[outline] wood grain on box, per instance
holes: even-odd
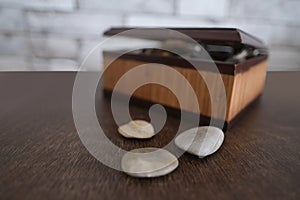
[[[264,62],[257,64],[245,72],[234,75],[221,74],[225,89],[227,102],[227,111],[225,120],[229,122],[252,101],[261,94],[264,84],[267,63],[265,60]],[[221,108],[216,107],[219,111],[215,112],[216,115],[212,115],[211,107],[212,105],[211,98],[206,84],[201,75],[195,69],[173,66],[171,67],[183,75],[193,88],[198,99],[199,106],[186,103],[183,104],[189,107],[181,107],[183,110],[196,113],[199,108],[200,114],[218,119],[223,120],[222,112]],[[172,94],[167,88],[154,84],[149,84],[138,89],[133,95],[138,98],[156,103],[159,103],[174,108],[178,108],[180,107],[175,95]],[[123,59],[118,59],[116,60],[105,69],[103,77],[103,85],[105,89],[113,90],[118,80],[127,72],[135,67],[147,63],[140,61]],[[139,76],[152,76],[153,81],[160,78],[171,79],[168,75],[168,71],[162,71],[158,74],[151,73],[151,67],[149,67],[149,71]],[[201,71],[201,73],[207,77],[213,82],[219,80],[219,74],[207,71]],[[180,85],[175,86],[180,88],[181,94],[188,103],[192,97],[192,96],[185,92],[188,90]],[[128,89],[124,84],[118,92],[129,95]],[[213,86],[214,92],[218,94],[222,88],[217,88]],[[112,60],[105,57],[103,62],[106,62],[105,66]],[[171,82],[176,85],[176,79]],[[127,86],[132,83],[127,82]],[[155,65],[155,63],[151,63],[151,65]]]

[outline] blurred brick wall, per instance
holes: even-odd
[[[175,26],[188,27],[236,27],[259,37],[269,45],[271,50],[271,59],[269,70],[300,70],[300,0],[250,0],[173,0],[112,0],[0,0],[0,70],[76,70],[81,61],[87,54],[101,39],[101,33],[106,29],[112,26],[164,26],[171,27]],[[100,67],[96,60],[93,64],[95,68]]]

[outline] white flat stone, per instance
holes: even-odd
[[[155,134],[154,128],[151,123],[148,122],[143,120],[134,120],[130,122],[121,126],[118,128],[118,132],[123,136],[127,138],[135,138],[144,139],[153,137]]]
[[[175,138],[175,143],[179,148],[192,154],[196,155],[201,158],[212,154],[218,150],[222,144],[224,139],[224,134],[222,130],[216,127],[208,126],[202,126],[204,127],[199,127],[193,128],[183,132]]]
[[[178,161],[176,157],[172,154],[164,149],[154,148],[142,148],[138,149],[135,149],[125,154],[122,159],[121,164],[122,170],[126,173],[131,176],[138,177],[146,177],[148,178],[153,177],[157,177],[162,176],[168,174],[176,169],[178,165]]]

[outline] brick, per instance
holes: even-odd
[[[29,41],[27,37],[23,35],[6,34],[2,34],[1,36],[0,34],[0,55],[18,55],[23,56],[30,55],[31,51],[30,47],[29,46]]]
[[[33,50],[33,54],[38,57],[45,58],[63,58],[76,59],[78,55],[78,44],[77,40],[73,39],[57,37],[49,36],[33,35],[31,38],[31,42]]]
[[[219,25],[219,23],[211,21],[211,20],[200,19],[196,19],[193,17],[182,17],[176,16],[178,17],[170,16],[159,16],[147,15],[139,14],[136,14],[132,15],[128,15],[125,20],[125,25],[130,26],[137,26],[144,27],[142,26],[157,27],[214,27]]]
[[[24,29],[23,16],[22,11],[18,10],[19,9],[4,8],[0,8],[0,31],[5,32],[10,32],[23,31]]]
[[[28,20],[30,28],[32,32],[41,32],[61,34],[67,36],[82,37],[91,38],[89,37],[99,38],[103,31],[112,26],[119,26],[122,24],[122,20],[121,16],[109,14],[102,14],[82,12],[71,13],[73,14],[59,13],[50,14],[46,13],[28,13]]]
[[[284,45],[289,46],[300,47],[300,39],[299,35],[300,31],[300,26],[279,25],[278,25],[273,27],[272,28],[272,33],[270,39],[272,45]]]
[[[35,71],[77,71],[78,69],[78,64],[76,61],[69,59],[49,59],[33,58],[33,66]]]
[[[96,10],[100,10],[112,12],[115,11],[115,12],[128,13],[134,12],[135,13],[156,13],[171,14],[173,11],[173,0],[152,0],[148,1],[142,0],[128,0],[124,1],[114,0],[110,0],[109,3],[105,0],[79,0],[79,5],[80,9]]]
[[[68,12],[73,11],[76,7],[76,1],[74,0],[1,0],[1,4],[6,7],[23,8],[29,10],[48,11],[63,11]]]
[[[253,18],[262,20],[277,21],[289,22],[293,23],[300,24],[299,11],[300,5],[300,1],[296,0],[277,0],[267,1],[255,0],[247,1],[233,0],[231,6],[231,11],[230,16],[237,18]]]
[[[29,62],[28,61],[27,57],[23,56],[18,56],[4,55],[0,55],[0,71],[25,71],[29,70],[31,66]]]
[[[299,54],[300,56],[300,49],[298,48],[294,48],[286,47],[280,46],[282,47],[271,47],[270,57],[270,61],[268,70],[270,71],[277,70],[285,71],[286,70],[300,70],[300,59]]]
[[[177,11],[178,15],[190,15],[208,17],[214,19],[218,19],[226,17],[227,15],[230,4],[229,5],[229,0],[178,0]]]

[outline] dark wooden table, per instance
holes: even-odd
[[[276,72],[268,73],[267,82],[264,94],[258,103],[243,117],[241,121],[226,133],[225,142],[219,151],[213,155],[201,160],[191,155],[185,154],[179,159],[180,165],[173,173],[163,177],[151,179],[139,179],[130,177],[123,173],[106,167],[90,155],[82,144],[78,136],[73,122],[71,105],[73,83],[76,74],[68,72],[13,72],[9,73],[0,73],[0,143],[1,147],[0,162],[0,199],[7,199],[300,199],[300,72]],[[163,130],[151,140],[141,142],[133,140],[126,141],[116,133],[117,127],[111,117],[108,100],[100,93],[96,95],[98,117],[113,142],[125,149],[130,149],[143,146],[162,146],[172,139],[172,134],[176,128],[177,118],[171,116]],[[133,112],[138,117],[144,115],[142,107],[133,107]]]

